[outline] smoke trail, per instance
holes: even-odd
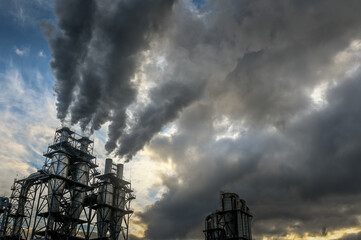
[[[152,91],[151,95],[152,97],[151,102],[139,115],[138,121],[128,134],[123,135],[120,139],[120,146],[116,154],[122,156],[126,156],[126,161],[129,161],[137,152],[143,148],[145,144],[149,142],[155,133],[160,132],[164,125],[178,117],[178,113],[185,107],[194,101],[199,97],[204,85],[204,81],[199,81],[192,85],[188,85],[174,81],[170,81]]]
[[[126,124],[126,109],[136,98],[136,88],[131,80],[134,76],[139,61],[139,54],[148,49],[150,42],[161,35],[165,28],[175,0],[157,0],[153,1],[133,0],[113,0],[89,1],[57,0],[55,13],[59,20],[58,28],[44,22],[43,28],[52,50],[54,59],[50,65],[56,79],[54,88],[57,95],[57,116],[63,122],[69,117],[71,124],[79,124],[83,130],[89,127],[91,131],[99,129],[105,122],[110,121],[109,130],[109,139],[105,149],[111,153],[116,147],[116,143],[122,134]]]
[[[93,1],[81,0],[80,1],[64,0],[56,5],[55,13],[59,20],[58,25],[62,32],[56,31],[55,27],[47,23],[43,23],[42,25],[45,35],[48,39],[51,48],[53,52],[53,60],[50,65],[57,80],[55,84],[54,89],[57,94],[57,117],[63,122],[67,114],[68,109],[73,99],[73,91],[79,80],[79,76],[78,69],[86,53],[89,42],[92,37],[92,31],[95,9],[95,5]]]

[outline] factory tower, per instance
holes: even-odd
[[[131,200],[135,199],[130,182],[123,178],[123,164],[113,164],[112,159],[106,159],[104,173],[100,174],[93,152],[93,141],[87,137],[79,135],[65,127],[56,130],[54,140],[45,153],[45,162],[42,168],[23,179],[15,180],[10,198],[0,198],[0,240],[17,239],[21,240],[36,239],[53,239],[57,240],[74,239],[87,239],[122,240],[128,239],[128,230],[130,217],[133,212],[130,207]]]
[[[251,222],[252,216],[249,209],[244,200],[240,199],[238,195],[234,193],[221,193],[221,209],[207,216],[205,220],[205,229],[204,231],[206,240],[252,240],[251,227]]]

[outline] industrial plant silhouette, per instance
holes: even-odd
[[[43,167],[25,178],[16,180],[11,188],[12,192],[10,198],[0,197],[0,240],[13,239],[25,240],[30,239],[53,239],[58,240],[67,239],[76,240],[81,239],[128,240],[129,221],[133,211],[130,206],[131,201],[135,199],[130,181],[125,180],[123,176],[123,164],[113,164],[112,159],[106,158],[104,173],[100,173],[93,151],[93,141],[87,137],[79,135],[65,126],[56,130],[53,142],[44,154],[45,160]],[[227,193],[221,192],[221,209],[205,217],[205,228],[204,232],[206,240],[252,240],[251,223],[252,215],[244,200],[240,199],[236,193]]]
[[[44,155],[46,157],[43,168],[23,179],[15,180],[10,198],[1,198],[0,205],[0,239],[107,239],[128,239],[129,219],[133,212],[130,207],[130,203],[135,197],[130,182],[123,178],[123,164],[113,164],[111,159],[106,159],[104,173],[100,174],[93,152],[93,141],[87,137],[78,135],[66,127],[56,130],[54,140]]]

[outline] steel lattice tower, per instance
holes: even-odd
[[[113,164],[111,159],[106,159],[104,175],[99,173],[96,159],[93,155],[93,141],[86,137],[80,136],[68,128],[64,127],[56,130],[54,140],[45,153],[45,162],[43,167],[26,178],[14,181],[10,198],[6,206],[0,208],[0,239],[104,239],[109,240],[128,239],[129,219],[133,212],[130,207],[131,200],[135,199],[130,182],[123,179],[123,164]]]

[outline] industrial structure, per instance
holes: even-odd
[[[206,240],[252,240],[251,228],[251,224],[252,216],[248,207],[243,199],[240,199],[238,195],[234,193],[221,193],[221,209],[207,216],[205,220],[205,229],[204,231]]]
[[[54,140],[45,154],[45,162],[43,167],[26,178],[14,181],[10,198],[0,198],[0,239],[20,239],[24,240],[33,239],[98,239],[111,240],[128,239],[128,230],[130,217],[133,212],[130,207],[131,200],[135,199],[130,182],[123,179],[123,164],[113,164],[112,159],[106,159],[104,174],[100,174],[93,152],[93,141],[87,137],[78,135],[66,127],[56,130]]]

